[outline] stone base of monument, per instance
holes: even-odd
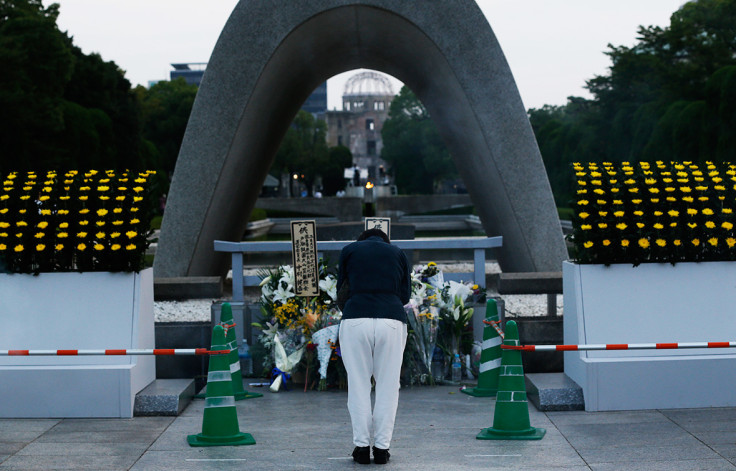
[[[178,416],[191,401],[195,393],[195,384],[193,379],[157,379],[141,391],[135,396],[134,411],[134,416]]]
[[[563,373],[533,373],[525,375],[527,396],[530,402],[532,402],[539,411],[563,411],[584,410],[585,406],[582,388]]]
[[[37,276],[20,274],[0,275],[0,345],[9,350],[154,349],[153,288],[152,268],[137,273],[42,273]],[[153,356],[102,356],[50,355],[46,356],[9,356],[0,358],[0,417],[13,418],[101,417],[132,418],[135,394],[155,380],[155,362]]]

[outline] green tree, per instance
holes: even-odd
[[[389,117],[384,123],[382,130],[383,148],[381,156],[389,165],[400,193],[415,194],[432,194],[440,180],[456,176],[457,172],[451,157],[425,107],[408,87],[404,86],[392,102],[389,111]]]
[[[607,53],[612,62],[608,73],[588,80],[586,88],[594,95],[592,100],[571,97],[565,106],[529,110],[529,117],[537,137],[558,205],[566,205],[570,197],[569,164],[575,161],[601,160],[614,162],[643,160],[736,161],[736,141],[733,131],[736,117],[736,0],[700,0],[688,2],[672,14],[669,27],[639,27],[637,43],[631,47],[609,45]]]
[[[160,167],[169,175],[173,174],[175,165],[192,108],[198,89],[196,85],[188,84],[182,77],[172,81],[161,81],[147,89],[141,86],[136,87],[135,91],[140,102],[142,121],[143,137],[154,145],[158,153]]]
[[[0,116],[4,125],[0,128],[0,171],[87,168],[151,168],[153,149],[141,139],[138,102],[123,72],[112,62],[106,62],[97,54],[86,55],[74,45],[70,37],[58,29],[56,22],[60,8],[56,3],[44,8],[40,0],[0,0],[0,60],[5,67],[0,79]]]
[[[345,189],[346,183],[344,176],[344,169],[352,166],[353,161],[352,154],[348,148],[344,146],[337,146],[329,148],[327,161],[321,171],[323,192],[325,196],[334,196],[337,192]]]
[[[300,110],[295,117],[282,142],[277,152],[272,169],[278,173],[298,174],[307,188],[308,195],[312,195],[315,181],[320,174],[322,168],[328,160],[328,148],[326,142],[326,123],[322,120],[316,120],[311,113]]]
[[[58,156],[50,137],[58,135],[64,128],[64,90],[72,75],[73,57],[64,34],[59,31],[55,23],[60,9],[55,3],[45,9],[39,0],[0,0],[0,61],[3,65],[3,72],[0,76],[0,114],[3,124],[0,128],[0,171],[15,168],[23,170],[35,167],[34,162],[43,165]]]

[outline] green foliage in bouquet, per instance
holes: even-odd
[[[137,173],[91,170],[86,172],[70,171],[64,173],[49,171],[44,174],[12,172],[4,177],[0,189],[0,272],[23,273],[85,271],[110,271],[139,272],[144,266],[144,255],[149,244],[150,222],[153,212],[149,179],[155,172],[149,171]]]
[[[614,164],[606,162],[602,163],[573,164],[576,180],[576,198],[572,203],[575,213],[573,217],[573,231],[569,238],[573,244],[573,257],[577,263],[600,264],[627,263],[665,263],[736,260],[736,239],[734,213],[736,205],[736,166],[731,164],[706,162],[704,167],[692,162],[666,162],[658,161],[653,164],[647,162]]]

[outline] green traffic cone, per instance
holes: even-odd
[[[502,356],[500,376],[495,408],[493,426],[482,430],[475,438],[485,440],[538,440],[544,437],[546,430],[541,428],[535,428],[530,425],[528,406],[523,369],[520,351],[502,349]],[[518,327],[514,321],[507,321],[503,345],[515,346],[519,345]]]
[[[260,397],[264,394],[250,392],[244,389],[242,373],[240,367],[240,361],[237,350],[237,343],[235,329],[235,324],[233,318],[231,304],[226,302],[222,306],[221,310],[220,323],[226,330],[226,336],[227,346],[230,350],[229,358],[230,364],[229,368],[231,373],[233,385],[233,391],[235,400],[240,400]]]
[[[495,396],[498,390],[499,374],[501,363],[501,348],[502,338],[493,326],[486,323],[484,327],[482,348],[479,372],[478,385],[473,388],[463,388],[460,392],[476,397],[490,397]],[[486,322],[499,322],[496,300],[488,299],[486,309]]]
[[[232,387],[232,382],[227,355],[211,355],[209,361],[207,388],[203,418],[202,432],[196,435],[190,435],[186,438],[190,446],[226,446],[253,445],[255,441],[251,434],[240,432]],[[218,325],[213,328],[212,341],[212,350],[227,350],[224,328]]]

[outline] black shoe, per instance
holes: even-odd
[[[370,464],[370,446],[360,447],[356,446],[352,453],[353,459],[360,464]]]
[[[374,464],[386,464],[389,460],[390,454],[388,449],[381,449],[374,446],[373,448]]]

